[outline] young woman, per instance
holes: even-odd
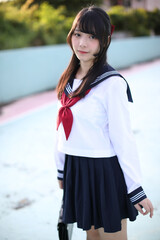
[[[76,17],[67,38],[68,43],[72,49],[73,53],[70,63],[60,78],[57,88],[59,103],[59,110],[57,120],[57,142],[55,156],[58,172],[59,187],[64,189],[63,204],[63,219],[64,223],[70,223],[77,222],[77,226],[87,231],[87,240],[100,240],[104,239],[127,240],[127,234],[126,219],[128,218],[133,222],[136,218],[138,211],[144,215],[150,213],[151,218],[153,215],[153,208],[152,204],[143,191],[141,184],[141,176],[139,163],[134,138],[131,130],[128,106],[128,101],[132,102],[132,98],[129,86],[125,79],[106,62],[106,53],[111,41],[112,27],[107,13],[100,8],[92,6],[80,11]]]

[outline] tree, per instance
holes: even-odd
[[[69,12],[74,12],[79,10],[83,7],[85,7],[89,5],[99,5],[104,1],[102,0],[93,0],[95,1],[89,0],[57,0],[32,0],[34,1],[26,0],[15,0],[14,3],[16,5],[20,6],[20,7],[27,2],[28,2],[29,7],[30,7],[35,4],[39,4],[40,5],[45,2],[46,2],[53,6],[53,7],[57,8],[62,5],[66,7]]]

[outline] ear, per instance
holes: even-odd
[[[108,38],[108,42],[107,45],[109,45],[111,40],[111,36],[109,34]]]

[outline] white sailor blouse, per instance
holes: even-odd
[[[102,70],[102,72],[90,86],[85,97],[77,100],[74,104],[69,107],[62,103],[62,100],[58,102],[59,108],[59,113],[58,117],[59,121],[57,127],[57,137],[55,149],[55,157],[58,173],[58,179],[63,179],[63,174],[65,159],[65,154],[79,156],[97,158],[111,157],[116,155],[123,172],[127,187],[128,195],[132,203],[135,204],[146,198],[146,196],[141,186],[141,173],[138,155],[135,141],[131,127],[128,101],[132,102],[132,98],[129,86],[126,80],[116,71],[110,65],[105,65]],[[72,123],[70,127],[70,130],[67,135],[62,117],[60,118],[60,112],[66,110],[72,115]],[[66,96],[77,89],[81,83],[82,80],[76,79],[71,79],[66,86],[64,93]],[[66,112],[63,112],[65,119]]]

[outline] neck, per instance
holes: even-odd
[[[89,63],[84,62],[80,62],[80,66],[78,70],[77,75],[81,78],[82,78],[87,74],[89,70],[93,65],[93,63],[87,62]]]

